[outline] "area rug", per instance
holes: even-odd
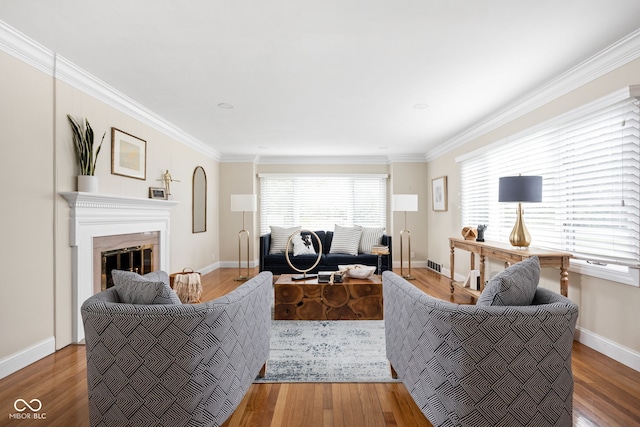
[[[273,320],[271,330],[270,353],[265,377],[256,379],[256,383],[293,382],[398,382],[391,377],[389,364],[386,358],[384,324],[384,320],[297,321],[283,320]]]

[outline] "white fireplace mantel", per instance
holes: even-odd
[[[73,340],[79,343],[85,336],[80,312],[81,304],[93,294],[93,238],[97,237],[136,233],[159,232],[160,264],[159,268],[168,272],[170,251],[170,220],[171,208],[180,203],[175,201],[128,197],[80,192],[62,192],[61,194],[67,201],[71,209],[70,216],[70,244],[73,248]]]

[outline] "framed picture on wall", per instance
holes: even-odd
[[[432,205],[433,211],[447,211],[447,176],[441,176],[443,177],[436,178],[432,180]]]
[[[112,135],[112,174],[119,175],[142,180],[146,180],[146,141],[118,129],[112,127],[111,137]]]

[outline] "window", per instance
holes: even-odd
[[[639,87],[632,87],[538,126],[515,136],[459,158],[461,173],[461,217],[463,226],[488,224],[484,237],[489,240],[507,241],[515,221],[516,203],[498,203],[498,177],[513,175],[541,175],[543,179],[543,203],[523,203],[525,223],[532,236],[532,246],[571,252],[577,258],[594,264],[640,268],[640,148],[639,101],[631,95]]]
[[[300,226],[304,229],[321,230],[333,230],[335,224],[346,226],[358,225],[370,227],[386,227],[387,175],[314,175],[280,174],[260,174],[260,219],[261,235],[270,232],[269,225],[286,226]]]

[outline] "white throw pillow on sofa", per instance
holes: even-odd
[[[336,224],[334,227],[334,232],[330,250],[329,253],[334,253],[354,255],[358,255],[358,251],[363,228],[359,226],[349,227],[344,227]]]
[[[373,246],[381,244],[382,237],[385,231],[385,227],[362,227],[362,233],[359,246],[359,253],[367,254],[371,254]]]
[[[269,254],[284,254],[285,252],[287,243],[290,236],[301,229],[301,226],[294,227],[290,227],[270,226],[271,232],[271,239],[269,251]]]

